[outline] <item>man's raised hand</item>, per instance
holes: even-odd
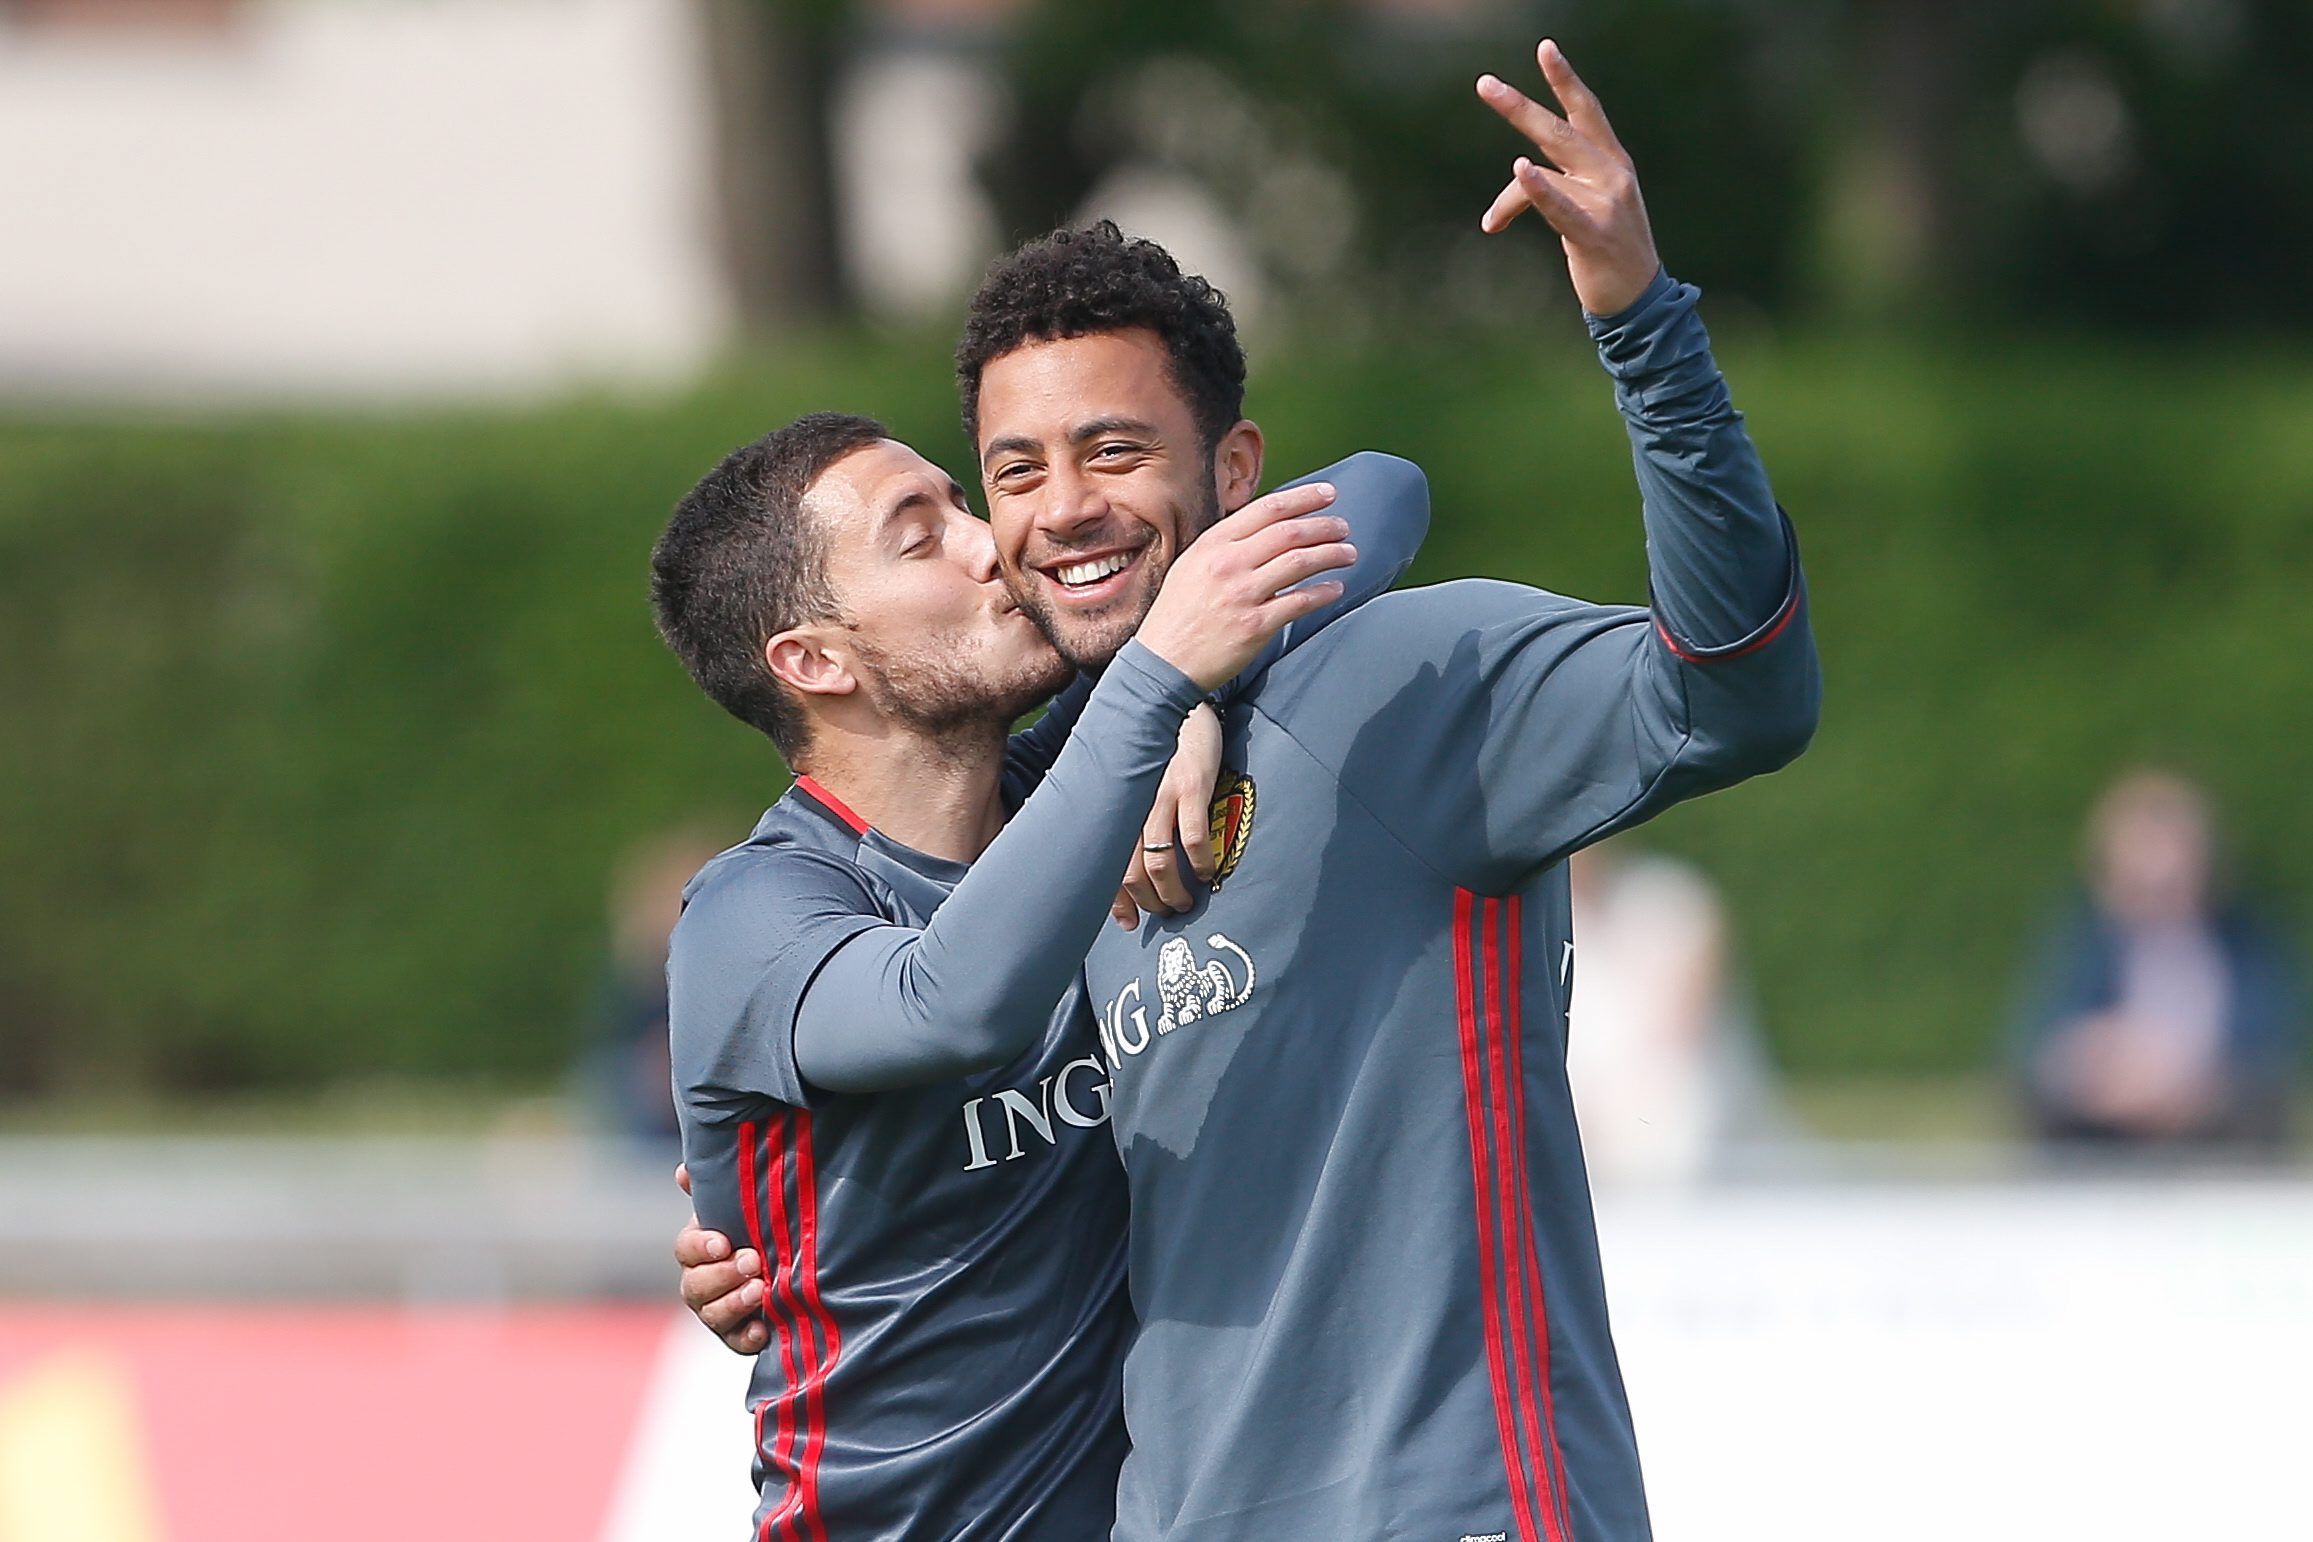
[[[1544,40],[1536,50],[1542,73],[1565,112],[1564,118],[1491,74],[1478,78],[1478,97],[1530,140],[1548,165],[1519,156],[1511,178],[1481,219],[1486,233],[1502,232],[1526,208],[1532,207],[1561,238],[1575,292],[1586,312],[1610,316],[1637,301],[1661,268],[1632,161],[1616,137],[1595,95],[1580,79],[1554,41]]]
[[[1357,559],[1346,520],[1321,513],[1337,496],[1331,484],[1309,483],[1274,491],[1218,521],[1175,558],[1158,597],[1137,632],[1138,641],[1206,690],[1216,689],[1244,669],[1278,629],[1339,599],[1344,586],[1333,579],[1293,588],[1322,572],[1348,567]]]

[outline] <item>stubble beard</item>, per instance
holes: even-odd
[[[1151,567],[1144,575],[1139,593],[1121,600],[1115,610],[1089,616],[1071,612],[1060,605],[1040,578],[1007,570],[1004,576],[1016,603],[1074,671],[1096,673],[1105,668],[1145,621],[1179,552],[1165,555],[1162,567]],[[1188,528],[1190,543],[1220,519],[1221,515],[1210,463],[1201,482],[1202,500],[1193,520],[1175,522],[1177,528]],[[1143,562],[1156,563],[1153,540]]]
[[[1020,662],[1000,679],[990,679],[950,652],[928,648],[889,652],[859,639],[853,640],[875,704],[884,715],[938,745],[956,747],[1001,740],[1020,717],[1048,700],[1070,680],[1075,670],[1063,659],[1044,654]]]

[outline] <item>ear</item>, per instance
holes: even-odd
[[[847,695],[858,689],[858,680],[841,648],[819,626],[803,626],[775,634],[765,645],[765,663],[773,678],[791,689],[806,695],[833,696]]]
[[[1242,418],[1225,432],[1215,449],[1214,468],[1218,506],[1224,514],[1232,513],[1252,500],[1259,490],[1265,447],[1262,432],[1255,422]]]

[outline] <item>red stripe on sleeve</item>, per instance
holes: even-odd
[[[1479,1047],[1472,952],[1472,892],[1455,890],[1453,940],[1456,969],[1457,1014],[1469,1138],[1471,1146],[1484,1340],[1498,1433],[1519,1542],[1536,1542],[1529,1488],[1522,1470],[1501,1332],[1500,1307],[1495,1269],[1495,1214],[1488,1198],[1488,1155],[1483,1110],[1483,1077]]]
[[[1723,662],[1741,658],[1765,648],[1784,632],[1795,616],[1799,607],[1800,594],[1796,584],[1780,615],[1765,633],[1744,646],[1725,652],[1694,652],[1682,645],[1672,634],[1657,614],[1653,619],[1658,635],[1671,652],[1683,661],[1700,664]]]

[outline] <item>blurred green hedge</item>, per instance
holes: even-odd
[[[786,779],[769,748],[700,699],[651,634],[643,597],[646,552],[670,504],[719,453],[807,406],[870,410],[951,466],[968,466],[939,342],[853,339],[800,349],[666,404],[585,401],[526,414],[0,427],[0,1090],[293,1087],[348,1075],[546,1077],[570,1057],[605,946],[604,887],[617,855],[653,831],[704,818],[737,835]],[[1648,838],[1704,860],[1729,890],[1771,1038],[1792,1069],[1839,1073],[1948,1071],[1985,1062],[2024,940],[2069,872],[2080,813],[2113,766],[2149,754],[2205,776],[2229,808],[2252,884],[2287,895],[2313,882],[2313,606],[2313,369],[2291,361],[1986,341],[1945,347],[1749,338],[1721,350],[1804,542],[1829,686],[1817,747],[1788,773],[1669,815]],[[1281,475],[1366,445],[1412,455],[1430,470],[1437,519],[1417,579],[1487,572],[1608,599],[1643,596],[1643,559],[1625,449],[1606,389],[1578,338],[1508,350],[1419,341],[1352,353],[1305,346],[1261,370],[1252,395]]]

